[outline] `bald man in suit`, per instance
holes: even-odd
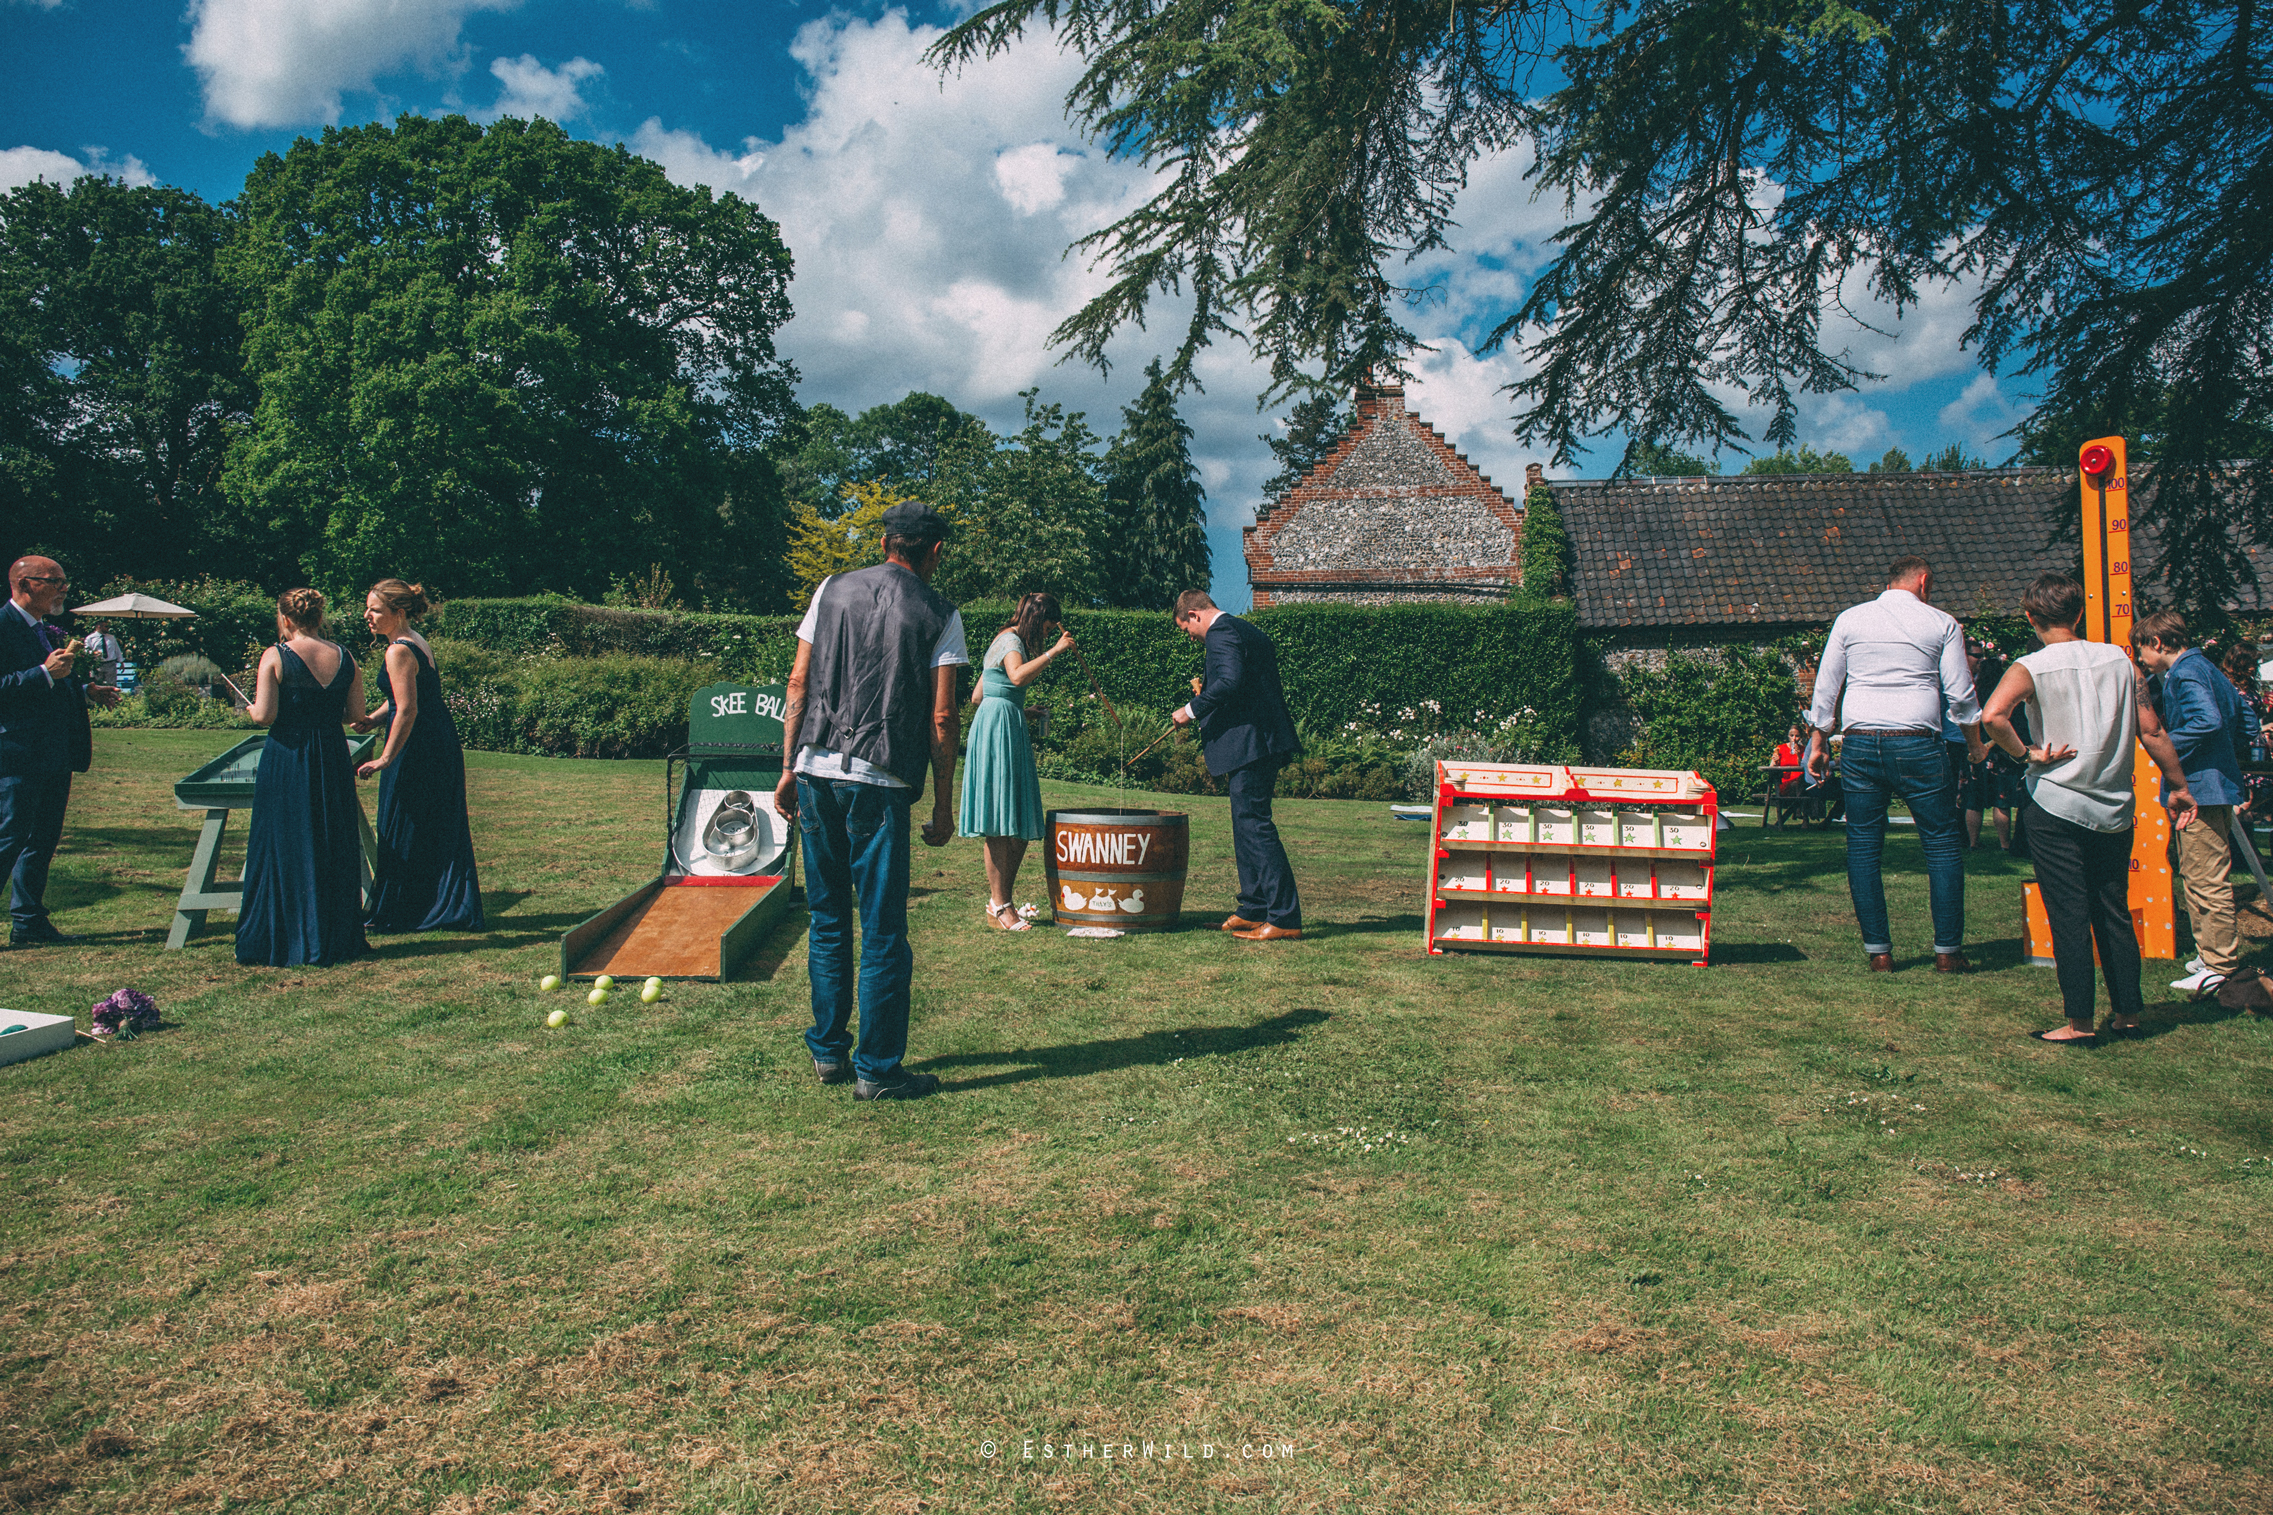
[[[43,898],[51,861],[60,841],[73,773],[89,770],[92,748],[86,700],[110,707],[119,700],[116,688],[75,679],[68,638],[47,619],[59,612],[70,584],[59,565],[46,557],[27,556],[10,565],[10,600],[0,608],[0,877],[11,881],[11,946],[23,947],[67,942],[51,923]]]

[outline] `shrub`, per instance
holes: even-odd
[[[258,730],[228,702],[210,699],[200,690],[162,672],[152,672],[135,694],[122,698],[113,710],[90,706],[90,722],[94,727],[107,729],[138,728],[236,730]]]
[[[1798,715],[1799,694],[1790,660],[1781,649],[1756,650],[1735,645],[1713,654],[1670,653],[1661,669],[1637,665],[1624,676],[1624,694],[1643,724],[1638,741],[1619,759],[1625,766],[1664,769],[1696,769],[1727,799],[1739,798],[1758,786],[1760,768]]]

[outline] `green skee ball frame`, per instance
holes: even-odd
[[[192,934],[205,924],[208,910],[241,908],[243,881],[219,882],[216,878],[223,838],[231,809],[252,809],[258,764],[268,738],[266,732],[252,735],[177,782],[174,788],[177,809],[204,811],[204,820],[166,944],[167,950],[182,950]],[[357,816],[360,834],[359,882],[368,907],[376,853],[376,835],[358,797]],[[351,739],[350,761],[359,764],[375,754],[380,740],[376,732]]]

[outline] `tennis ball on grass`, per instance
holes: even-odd
[[[539,980],[538,987],[541,992],[553,992],[560,987],[562,980],[558,974],[547,974]]]
[[[596,988],[604,991],[614,988],[615,979],[610,975],[601,973],[594,981]]]
[[[604,987],[595,987],[587,996],[587,1003],[596,1006],[604,1004],[609,999],[609,990]]]
[[[569,1020],[569,1013],[564,1009],[555,1009],[547,1016],[545,1024],[550,1028],[557,1029],[566,1025]]]
[[[658,983],[651,982],[643,987],[640,996],[642,1003],[651,1005],[657,1002],[662,996],[662,986]]]

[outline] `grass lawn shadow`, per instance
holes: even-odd
[[[1166,1065],[1176,1061],[1288,1044],[1302,1031],[1332,1019],[1325,1011],[1303,1008],[1288,1011],[1248,1026],[1190,1027],[1040,1049],[1023,1048],[1004,1052],[952,1054],[924,1060],[923,1069],[944,1074],[949,1069],[1011,1065],[1002,1072],[964,1078],[943,1077],[944,1090],[969,1090],[1023,1082],[1039,1078],[1081,1077],[1133,1067]]]

